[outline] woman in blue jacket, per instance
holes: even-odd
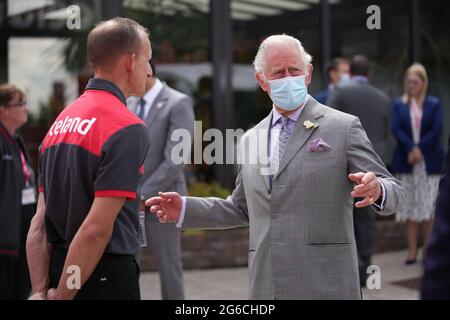
[[[402,209],[397,212],[396,217],[397,222],[407,222],[408,250],[408,257],[405,263],[411,264],[416,262],[417,254],[417,237],[420,223],[423,223],[425,239],[425,246],[431,232],[441,170],[443,165],[444,151],[441,142],[441,137],[443,129],[443,113],[439,98],[426,95],[428,86],[427,72],[421,64],[414,64],[406,70],[404,87],[405,93],[402,97],[395,99],[393,105],[392,132],[397,141],[392,167],[395,174],[402,182],[407,192],[406,201]]]

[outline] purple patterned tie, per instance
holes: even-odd
[[[273,155],[271,157],[271,173],[270,182],[272,182],[273,177],[278,171],[280,162],[284,153],[286,149],[287,143],[291,134],[289,126],[288,127],[289,122],[289,118],[284,116],[281,118],[282,125],[279,133],[279,137],[278,142],[274,147]]]

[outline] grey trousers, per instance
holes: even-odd
[[[155,256],[156,264],[160,276],[161,290],[161,295],[163,300],[184,300],[184,294],[183,273],[181,255],[181,232],[174,223],[166,224],[160,224],[155,215],[152,214],[147,217],[147,240],[152,249]]]
[[[362,208],[354,208],[353,215],[355,238],[357,248],[358,256],[358,262],[360,281],[362,287],[365,287],[366,283],[366,280],[368,276],[367,269],[371,264],[372,257],[373,253],[375,220],[375,213],[372,208],[368,207]]]

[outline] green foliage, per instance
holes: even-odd
[[[167,2],[160,0],[147,0],[140,3],[140,7],[135,7],[131,6],[125,7],[125,16],[134,19],[147,28],[150,32],[153,54],[159,61],[166,62],[191,62],[206,61],[210,46],[209,14],[201,11],[191,4],[185,2],[186,10],[182,11],[178,11],[172,15],[161,14],[167,10]]]
[[[190,196],[203,197],[217,197],[225,199],[230,193],[230,190],[222,186],[217,182],[208,183],[200,181],[196,181],[189,185],[189,192],[188,192]],[[183,229],[183,236],[200,236],[204,235],[207,231],[200,229]]]
[[[191,184],[190,183],[189,190],[189,195],[191,196],[202,197],[217,197],[225,199],[225,198],[231,194],[230,190],[222,186],[217,182],[208,183],[199,181],[198,181]]]

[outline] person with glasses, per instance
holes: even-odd
[[[28,121],[28,112],[24,93],[13,85],[3,83],[0,87],[0,300],[27,299],[30,292],[31,286],[25,250],[27,235],[31,220],[35,212],[36,194],[35,176],[25,149],[23,141],[15,132]]]

